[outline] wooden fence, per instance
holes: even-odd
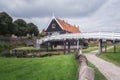
[[[49,52],[57,52],[61,51],[59,52],[63,51],[64,54],[68,53],[66,52],[69,51],[67,52],[71,51],[71,53],[74,53],[75,51],[74,47],[73,49],[69,49],[71,50],[67,49],[58,49],[50,50],[46,49],[38,50],[20,50],[12,49],[11,52],[11,56],[21,56],[21,57],[26,55],[30,53],[34,54],[35,53]],[[64,52],[65,52],[66,53],[64,53]]]

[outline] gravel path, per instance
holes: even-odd
[[[120,67],[117,66],[113,64],[102,59],[95,56],[95,54],[99,51],[93,51],[88,54],[85,54],[85,55],[90,62],[96,66],[105,77],[109,80],[120,80]],[[110,48],[112,48],[111,46]]]

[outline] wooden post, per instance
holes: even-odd
[[[48,53],[49,43],[49,42],[47,42],[47,51]]]
[[[51,49],[52,51],[53,49],[53,43],[52,41],[50,45]]]
[[[68,53],[70,53],[70,41],[68,41]]]
[[[98,47],[99,47],[98,53],[102,53],[102,39],[99,39]]]
[[[63,41],[64,47],[64,55],[66,52],[66,41],[65,40]]]
[[[105,54],[107,51],[107,45],[105,45]]]
[[[114,53],[116,53],[116,49],[115,40],[113,40],[114,49]]]
[[[116,53],[116,45],[114,45],[114,53]]]

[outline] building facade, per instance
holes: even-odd
[[[65,21],[55,17],[53,17],[47,27],[46,30],[45,30],[47,35],[56,35],[68,33],[80,33],[79,27],[74,26],[66,22]]]

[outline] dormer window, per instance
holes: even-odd
[[[52,25],[53,30],[54,29],[56,28],[56,24],[54,22]]]

